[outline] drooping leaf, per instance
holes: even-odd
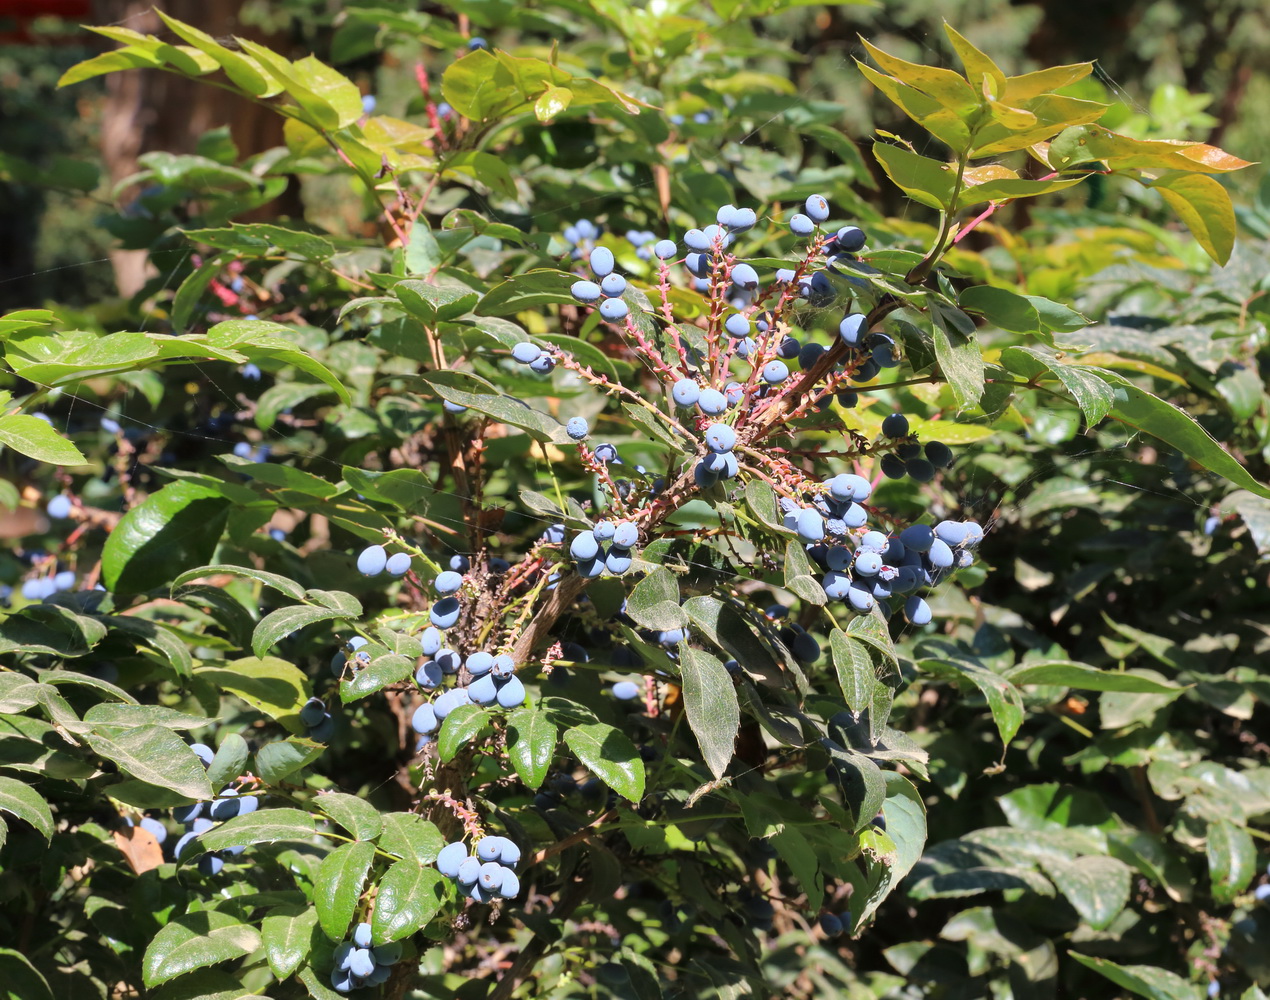
[[[681,676],[685,709],[689,725],[697,739],[704,760],[716,778],[722,777],[733,757],[734,745],[740,725],[740,708],[731,676],[721,661],[708,653],[685,645],[681,650]]]
[[[322,929],[332,941],[344,941],[374,855],[374,846],[368,842],[362,841],[341,845],[326,856],[320,865],[314,885],[314,903]]]

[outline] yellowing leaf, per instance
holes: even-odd
[[[960,75],[950,70],[917,64],[892,56],[861,38],[862,43],[867,51],[881,68],[902,83],[914,88],[932,98],[945,108],[955,112],[969,112],[976,108],[979,102],[975,92]]]
[[[1092,63],[1088,62],[1054,67],[1018,76],[1006,78],[1006,87],[999,97],[1007,103],[1015,104],[1067,86],[1080,80],[1089,75],[1092,70]]]
[[[976,91],[982,90],[994,97],[1002,97],[1007,83],[1005,75],[999,67],[986,55],[959,33],[945,21],[944,28],[953,48],[965,67],[966,76]]]
[[[534,105],[535,115],[539,121],[546,122],[554,118],[567,109],[572,100],[573,94],[567,87],[552,87],[539,96]]]
[[[1233,248],[1235,229],[1235,217],[1229,194],[1223,186],[1209,175],[1170,172],[1146,184],[1157,190],[1184,223],[1207,254],[1222,266],[1228,261]]]

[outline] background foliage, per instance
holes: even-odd
[[[1160,196],[1160,147],[1121,146],[1039,168],[1023,154],[992,150],[981,162],[1020,170],[1026,184],[1063,165],[1080,184],[998,206],[949,250],[938,280],[923,286],[923,255],[987,205],[939,214],[951,194],[922,164],[958,153],[945,117],[910,96],[907,119],[884,97],[884,73],[937,90],[950,82],[883,59],[957,67],[943,15],[1012,74],[1098,54],[1101,72],[1068,84],[1123,141],[1202,138],[1214,129],[1250,159],[1263,141],[1238,115],[1265,83],[1252,72],[1264,16],[1256,5],[1142,4],[1097,54],[1083,49],[1094,12],[987,3],[786,9],[744,2],[681,6],[456,4],[430,11],[351,7],[333,19],[300,3],[257,10],[361,86],[313,62],[262,73],[176,22],[154,44],[110,30],[134,55],[101,54],[63,79],[90,94],[100,72],[161,62],[261,97],[288,93],[287,147],[242,157],[225,129],[201,137],[195,153],[150,152],[102,227],[156,262],[150,285],[129,304],[62,284],[5,287],[5,389],[8,616],[1,624],[4,988],[13,996],[328,997],[334,947],[365,916],[377,941],[408,941],[386,995],[535,996],[1199,996],[1207,989],[1256,998],[1270,977],[1270,917],[1255,896],[1267,859],[1265,561],[1270,539],[1264,280],[1270,207],[1234,172],[1241,240],[1221,198]],[[871,235],[860,311],[904,304],[905,384],[800,429],[800,442],[875,436],[892,402],[958,454],[931,484],[884,480],[876,496],[898,522],[973,516],[988,529],[975,565],[936,589],[931,627],[839,615],[836,645],[786,535],[697,500],[643,547],[631,579],[605,578],[557,624],[544,610],[576,595],[547,526],[561,520],[571,536],[611,500],[556,421],[583,415],[633,464],[671,471],[684,444],[619,409],[566,366],[544,380],[507,361],[507,349],[530,336],[627,385],[638,372],[618,333],[571,299],[566,226],[599,220],[624,272],[656,302],[656,270],[620,235],[633,228],[676,238],[733,200],[776,222],[743,237],[747,259],[795,261],[782,221],[814,192]],[[514,651],[532,696],[520,713],[461,711],[421,756],[410,728],[431,580],[456,554],[469,559],[464,647],[496,637]],[[442,843],[486,831],[512,837],[525,853],[519,897],[467,910],[433,865]],[[683,626],[677,599],[740,599],[745,637],[719,643],[699,613],[677,662],[631,629]],[[173,857],[177,811],[232,784],[262,804]],[[743,662],[736,751],[688,673],[726,687],[722,650]],[[400,585],[358,575],[356,553],[386,535],[416,569]],[[820,639],[825,653],[803,664],[757,612],[778,601]],[[6,175],[31,187],[50,180],[49,147],[6,147]],[[281,195],[298,176],[305,217],[233,224]],[[639,674],[619,649],[644,654],[650,701],[615,702],[612,681]],[[793,314],[800,337],[836,327],[842,304]],[[60,159],[53,187],[94,191],[95,175]],[[298,712],[314,693],[331,709],[333,732],[315,733]],[[1163,405],[1114,394],[1119,382],[1177,404],[1211,439]],[[672,304],[688,320],[705,315],[702,299],[677,286]],[[865,790],[827,781],[826,765],[841,757]],[[366,668],[338,651],[355,634],[368,641]],[[828,934],[816,917],[850,910],[847,934]],[[192,857],[246,844],[217,871]],[[437,368],[464,367],[498,389],[490,393]],[[206,771],[183,737],[217,749]],[[47,516],[56,495],[74,498],[70,518]],[[525,587],[499,584],[498,558]]]

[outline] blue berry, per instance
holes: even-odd
[[[566,432],[571,439],[576,440],[583,440],[589,435],[589,425],[585,418],[581,417],[573,417],[566,423]]]
[[[571,285],[571,294],[580,301],[588,303],[593,302],[601,298],[602,292],[600,285],[594,282],[587,280],[578,280]]]
[[[736,445],[736,435],[734,429],[726,424],[716,423],[711,425],[706,429],[704,437],[707,445],[715,453],[723,453],[730,452]]]
[[[880,463],[880,468],[882,472],[887,478],[894,479],[902,479],[906,474],[905,463],[894,454],[887,454],[882,456]]]
[[[775,385],[780,383],[787,379],[789,374],[789,370],[786,364],[779,360],[774,360],[767,363],[762,370],[762,377],[767,383]]]
[[[744,397],[744,387],[741,383],[733,381],[728,383],[725,387],[724,393],[726,400],[729,405],[737,405]]]
[[[363,922],[357,925],[354,929],[352,937],[352,941],[358,949],[368,950],[371,946],[372,941],[371,926],[369,923]]]
[[[868,550],[880,553],[884,552],[888,547],[889,541],[885,534],[877,530],[873,530],[866,533],[860,540],[859,545],[862,550]]]
[[[570,555],[576,562],[582,562],[594,559],[599,554],[600,546],[592,532],[586,531],[575,536],[570,545]]]
[[[614,273],[610,273],[604,277],[601,283],[601,289],[605,296],[612,297],[620,296],[626,291],[627,285],[626,279],[621,275]]]
[[[815,364],[825,352],[826,348],[819,344],[810,342],[803,345],[800,350],[798,358],[800,366],[805,370],[812,368]]]
[[[797,357],[801,350],[801,344],[797,339],[791,336],[786,336],[782,338],[777,350],[777,356],[785,360],[790,360]]]
[[[931,441],[926,444],[924,450],[926,458],[937,468],[948,468],[953,462],[954,458],[952,450],[943,442]]]
[[[778,269],[775,274],[774,281],[778,284],[786,284],[794,280],[795,275],[795,271],[791,269]]]
[[[738,263],[733,268],[731,275],[732,282],[743,289],[754,289],[758,287],[758,275],[752,266],[746,263]]]
[[[595,275],[602,278],[612,274],[614,267],[614,256],[611,250],[605,247],[596,247],[590,252],[589,264],[590,268]]]
[[[824,519],[820,512],[812,508],[805,508],[797,514],[796,530],[799,536],[806,541],[815,542],[822,540],[825,536]]]
[[[387,554],[383,545],[372,545],[363,550],[357,558],[357,570],[366,576],[374,576],[381,572],[385,569],[387,561]]]
[[[918,553],[924,553],[929,551],[935,539],[934,532],[930,526],[922,524],[916,524],[902,530],[898,536],[900,542],[908,549]]]
[[[412,727],[415,732],[421,735],[426,735],[435,731],[439,725],[432,705],[425,702],[416,709],[412,716]]]
[[[667,260],[673,258],[677,252],[677,247],[674,241],[668,239],[664,239],[657,242],[653,248],[653,252],[660,260]]]
[[[597,461],[608,464],[620,464],[620,460],[615,446],[608,443],[602,443],[594,450],[594,456]]]
[[[882,421],[881,431],[883,435],[889,438],[901,438],[909,435],[909,421],[902,413],[893,412]]]
[[[452,627],[457,623],[460,612],[460,605],[457,598],[451,596],[442,598],[431,607],[430,620],[433,625],[440,629],[447,629]]]
[[[860,345],[863,334],[864,322],[867,317],[863,314],[849,314],[839,323],[839,331],[841,339],[850,347],[856,347]]]
[[[494,676],[486,674],[477,678],[470,683],[467,688],[468,694],[473,703],[479,705],[485,705],[493,703],[496,698],[498,689]]]
[[[703,230],[694,228],[687,231],[684,235],[683,241],[690,249],[700,252],[705,252],[711,249],[710,241]]]
[[[434,580],[434,586],[438,593],[442,595],[452,594],[461,588],[463,581],[462,575],[458,572],[448,570],[440,573]]]
[[[592,533],[597,540],[601,542],[611,541],[614,536],[616,528],[615,522],[608,520],[600,520],[592,529]]]
[[[921,626],[928,624],[932,618],[932,612],[926,601],[919,596],[913,595],[906,600],[904,607],[904,614],[907,620],[914,625]]]
[[[698,400],[698,406],[705,415],[716,416],[727,410],[728,402],[724,394],[713,388],[707,388],[702,391]]]
[[[510,655],[505,653],[500,653],[494,657],[491,672],[497,680],[505,680],[513,676],[515,672],[515,665],[514,661]]]
[[[751,331],[751,325],[749,319],[740,313],[731,313],[725,322],[725,329],[733,338],[742,338],[748,336]]]
[[[825,222],[829,217],[830,211],[830,207],[823,195],[815,194],[808,197],[805,203],[805,210],[808,216],[817,222]]]
[[[480,49],[488,49],[489,47],[488,42],[482,37],[478,36],[474,36],[469,39],[468,44],[469,51],[474,51]]]
[[[487,673],[492,669],[494,661],[493,655],[485,651],[478,651],[469,655],[465,663],[466,669],[474,676],[480,676]]]
[[[868,480],[863,477],[852,474],[839,474],[828,482],[829,491],[831,496],[839,500],[850,500],[858,502],[866,501],[872,493],[872,487]]]
[[[741,232],[754,227],[757,222],[757,215],[753,209],[745,208],[739,208],[732,211],[730,219],[726,223],[720,220],[721,224],[725,224],[734,232]]]
[[[883,565],[882,557],[876,552],[866,550],[860,552],[856,557],[854,565],[855,572],[862,576],[873,576],[879,573]]]
[[[57,495],[47,505],[46,512],[51,519],[63,519],[69,516],[72,508],[72,503],[69,497],[62,495]]]
[[[797,213],[791,218],[789,224],[791,232],[797,236],[807,236],[812,234],[815,229],[815,223],[808,215],[801,213]],[[792,276],[793,272],[791,270],[790,276],[787,280],[792,280]]]
[[[615,526],[613,536],[613,543],[618,547],[628,549],[634,547],[638,542],[639,534],[637,526],[631,521],[620,521]]]
[[[385,566],[386,571],[391,575],[396,576],[402,576],[409,570],[411,563],[411,556],[407,553],[402,552],[394,554],[387,559]]]
[[[300,710],[298,714],[302,723],[308,728],[319,724],[325,714],[325,705],[320,698],[310,698]]]
[[[839,229],[836,235],[836,248],[839,252],[854,253],[863,248],[866,242],[866,233],[858,227],[852,226],[847,226]]]
[[[628,550],[618,546],[612,546],[607,553],[604,562],[605,568],[614,575],[619,576],[629,571],[633,563],[633,559]]]
[[[717,484],[720,477],[718,473],[714,472],[708,467],[707,463],[704,459],[694,467],[694,481],[698,488],[705,490],[710,488]]]
[[[931,566],[938,569],[950,568],[955,562],[954,555],[950,547],[940,539],[936,538],[931,545],[928,555]]]
[[[672,397],[678,405],[686,407],[694,405],[698,401],[700,394],[700,387],[693,379],[684,378],[677,381],[672,388]]]
[[[612,688],[612,695],[619,700],[626,701],[632,700],[640,696],[640,688],[638,684],[632,681],[621,681],[614,684]]]
[[[602,317],[608,320],[613,321],[621,320],[628,315],[629,309],[625,301],[619,298],[607,298],[601,304],[599,310]]]
[[[512,709],[518,707],[524,703],[526,694],[523,684],[519,678],[513,676],[498,690],[497,699],[499,706],[505,709]]]

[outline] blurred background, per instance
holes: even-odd
[[[59,91],[55,84],[65,68],[115,45],[82,29],[81,24],[114,25],[164,37],[162,26],[147,3],[122,0],[0,0],[0,265],[0,309],[52,302],[82,306],[137,292],[145,282],[145,250],[118,250],[136,213],[138,157],[153,149],[186,154],[231,140],[242,158],[282,145],[282,119],[263,108],[173,75],[140,71],[107,75]],[[841,104],[841,129],[858,142],[876,127],[899,128],[892,109],[869,91],[850,60],[862,54],[858,34],[907,59],[956,66],[938,26],[945,18],[1011,72],[1076,61],[1096,61],[1089,94],[1121,105],[1103,124],[1134,135],[1202,139],[1254,160],[1266,160],[1270,143],[1256,111],[1270,105],[1270,7],[1259,0],[883,0],[875,6],[804,6],[763,19],[759,31],[800,55],[790,71],[802,97]],[[290,58],[313,52],[359,82],[365,92],[392,95],[414,86],[413,65],[449,58],[397,33],[389,42],[349,4],[303,0],[169,0],[163,10],[218,37],[239,36],[261,41]],[[486,24],[507,24],[494,38],[499,45],[540,44],[553,23],[551,4],[374,4],[375,11],[461,20],[470,6]],[[281,196],[238,220],[302,214],[305,186],[296,180]],[[1233,176],[1236,200],[1250,200],[1265,170],[1260,167]],[[589,29],[580,21],[564,25],[584,37]]]

